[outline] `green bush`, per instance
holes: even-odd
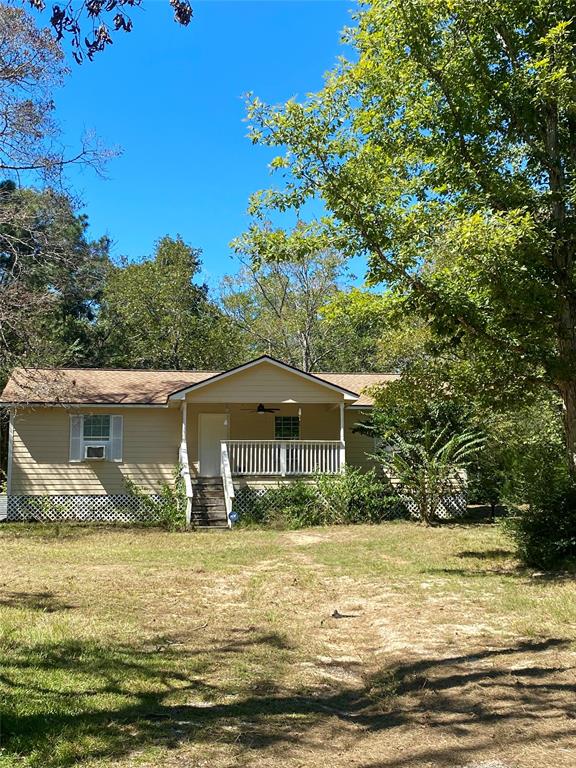
[[[144,521],[171,531],[184,530],[186,525],[186,497],[184,483],[180,473],[180,468],[175,468],[173,476],[173,484],[165,483],[159,488],[158,499],[150,495],[126,477],[124,481],[129,493],[139,498],[143,507],[148,514],[148,520]]]
[[[318,499],[324,511],[325,524],[378,523],[385,519],[391,519],[407,516],[404,508],[398,496],[389,485],[372,470],[365,472],[359,469],[347,467],[343,473],[331,475],[327,474],[318,474],[315,479]]]
[[[244,489],[244,502],[245,510],[240,517],[240,524],[250,526],[256,525],[277,528],[287,528],[294,529],[314,525],[322,524],[318,519],[318,500],[314,486],[301,480],[296,480],[292,482],[267,489],[265,493],[260,495],[252,489]]]
[[[317,474],[312,481],[297,480],[269,489],[262,495],[251,489],[243,489],[243,505],[245,509],[240,518],[240,524],[250,526],[256,525],[278,528],[296,529],[313,526],[379,522],[383,520],[406,516],[400,500],[374,472],[365,473],[356,469],[347,468],[345,472],[338,474]]]
[[[515,542],[519,556],[526,565],[544,569],[552,569],[576,562],[576,486],[561,488],[550,487],[547,493],[533,500],[526,508],[515,510],[515,514],[503,523]]]

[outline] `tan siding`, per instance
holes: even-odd
[[[345,418],[346,463],[352,466],[364,469],[369,469],[375,466],[375,462],[368,457],[368,455],[374,453],[375,447],[373,438],[353,431],[354,424],[365,422],[367,413],[356,410],[346,411]]]
[[[338,392],[268,363],[263,363],[253,368],[235,373],[219,381],[190,392],[187,396],[188,402],[216,402],[220,403],[233,402],[263,403],[268,404],[272,402],[279,403],[290,401],[302,403],[342,402],[343,395]]]
[[[128,478],[149,491],[157,491],[162,482],[170,482],[177,462],[181,420],[179,409],[114,409],[113,413],[124,417],[123,461],[119,463],[107,462],[82,462],[77,464],[69,462],[69,411],[59,408],[38,408],[17,413],[14,426],[14,451],[12,485],[12,494],[120,494],[126,492],[124,477]],[[92,408],[89,413],[112,413],[104,408]]]

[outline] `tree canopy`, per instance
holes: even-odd
[[[242,360],[243,347],[231,325],[215,304],[209,301],[207,285],[196,283],[200,266],[201,251],[186,244],[182,239],[165,236],[158,241],[152,258],[137,262],[124,262],[111,268],[103,291],[101,308],[98,321],[98,332],[105,337],[102,354],[106,364],[122,367],[164,368],[168,369],[229,367]]]
[[[444,349],[466,361],[470,380],[511,391],[544,385],[561,395],[564,407],[567,460],[572,473],[576,465],[576,286],[574,281],[576,136],[576,28],[571,0],[494,0],[486,4],[467,0],[374,0],[357,14],[357,25],[345,34],[355,53],[327,76],[324,88],[301,104],[293,100],[277,108],[253,99],[249,105],[252,140],[282,150],[272,165],[283,176],[282,186],[255,194],[251,206],[256,221],[246,236],[262,259],[294,247],[313,250],[331,247],[348,254],[368,253],[371,284],[384,284],[428,324]],[[277,212],[301,208],[312,198],[322,199],[328,215],[292,232],[271,231],[261,225]]]

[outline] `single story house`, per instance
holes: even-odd
[[[186,488],[188,522],[230,524],[243,487],[265,491],[267,486],[320,472],[339,473],[345,466],[370,467],[374,441],[353,429],[371,409],[370,388],[398,378],[392,374],[340,373],[307,373],[266,355],[227,371],[192,371],[89,369],[15,369],[0,397],[0,405],[8,409],[10,416],[8,447],[7,490],[8,519],[30,519],[40,508],[47,519],[131,519],[143,499],[135,488],[154,496],[163,484],[173,482],[175,468],[179,466]]]

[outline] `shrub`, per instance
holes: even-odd
[[[461,490],[464,473],[473,457],[482,446],[483,438],[472,432],[450,435],[447,428],[438,433],[434,432],[430,425],[426,424],[422,438],[411,441],[399,435],[392,437],[388,446],[380,452],[379,459],[387,476],[398,483],[398,490],[412,501],[416,508],[416,516],[428,525],[432,525],[440,520],[445,499]]]
[[[185,530],[186,521],[186,494],[179,467],[174,470],[172,484],[168,483],[162,484],[159,490],[159,499],[152,496],[146,492],[135,483],[126,477],[124,481],[128,492],[139,498],[144,509],[148,512],[149,520],[147,521],[171,531]]]
[[[504,526],[515,542],[519,556],[526,565],[544,569],[551,569],[576,561],[576,487],[568,485],[564,487],[550,487],[547,493],[540,494],[525,508],[515,510],[516,514],[504,522]]]
[[[344,473],[331,475],[321,474],[316,476],[315,481],[319,503],[323,508],[327,524],[377,523],[385,519],[391,519],[405,516],[404,507],[392,488],[379,477],[373,469],[368,472],[346,466]]]
[[[252,489],[245,489],[243,496],[245,511],[241,514],[239,522],[244,525],[262,525],[277,528],[298,528],[322,524],[318,515],[319,508],[318,501],[314,486],[301,480],[296,480],[292,482],[267,489],[263,495]]]
[[[250,489],[243,489],[243,505],[245,509],[240,518],[240,523],[244,525],[262,525],[271,527],[295,529],[313,526],[376,522],[405,515],[399,499],[373,471],[366,473],[356,469],[347,468],[345,472],[338,474],[317,474],[311,483],[300,479],[269,489],[263,494]]]

